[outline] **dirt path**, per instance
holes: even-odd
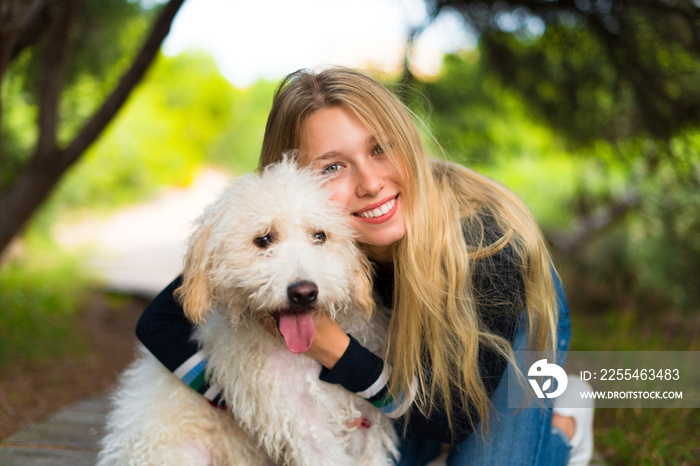
[[[213,201],[229,182],[230,177],[222,172],[209,169],[202,172],[190,187],[178,189],[170,189],[148,202],[120,210],[104,219],[87,219],[77,223],[58,225],[53,232],[60,245],[68,249],[88,251],[87,266],[104,279],[109,290],[152,297],[170,282],[180,271],[187,238],[190,232],[192,223],[209,203]]]
[[[79,315],[79,324],[87,349],[86,354],[79,357],[68,357],[40,363],[26,364],[18,362],[6,370],[0,370],[0,440],[21,429],[44,419],[64,406],[92,395],[103,393],[113,385],[118,375],[130,362],[134,353],[136,341],[134,330],[136,322],[147,302],[145,298],[130,298],[126,304],[118,306],[110,305],[104,294],[94,295],[89,305]]]

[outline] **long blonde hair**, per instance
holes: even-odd
[[[477,416],[488,426],[490,401],[479,373],[479,346],[490,348],[511,361],[511,342],[489,331],[478,311],[479,299],[472,287],[474,264],[478,261],[488,261],[503,248],[509,247],[519,266],[525,289],[524,302],[510,303],[527,312],[530,349],[554,351],[556,324],[556,305],[550,258],[540,230],[528,210],[516,196],[500,185],[466,168],[453,163],[430,159],[424,147],[413,114],[398,98],[379,82],[357,70],[336,67],[317,72],[301,70],[291,74],[280,84],[275,94],[263,142],[260,167],[279,161],[282,154],[299,147],[302,130],[308,117],[321,108],[339,106],[350,110],[368,129],[383,147],[399,175],[406,208],[406,234],[394,247],[394,295],[387,358],[393,369],[389,387],[393,396],[418,383],[417,407],[427,414],[434,408],[433,400],[441,399],[452,427],[451,409],[454,404],[473,405]],[[495,241],[489,241],[487,231],[495,229],[500,235]]]

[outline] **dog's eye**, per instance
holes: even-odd
[[[262,249],[265,249],[272,245],[273,239],[273,238],[271,234],[266,234],[255,238],[253,241],[256,246]]]
[[[321,231],[314,233],[313,237],[314,241],[318,244],[322,244],[326,242],[327,238],[327,236],[325,232]]]

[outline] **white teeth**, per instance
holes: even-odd
[[[384,215],[390,211],[394,206],[396,198],[391,199],[381,206],[371,211],[362,212],[362,213],[357,214],[361,217],[366,218],[375,218]]]

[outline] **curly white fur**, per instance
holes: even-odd
[[[266,332],[254,319],[269,319],[278,311],[288,306],[287,286],[298,281],[314,282],[319,289],[313,312],[327,312],[365,346],[379,354],[384,350],[387,324],[385,311],[372,314],[368,262],[357,249],[344,215],[330,200],[321,178],[295,166],[293,162],[286,161],[267,168],[261,175],[247,175],[236,180],[198,220],[198,227],[190,241],[181,296],[187,314],[192,320],[207,319],[194,335],[207,356],[210,381],[220,384],[230,413],[215,408],[166,369],[143,347],[139,359],[124,373],[114,397],[114,408],[108,417],[107,430],[98,465],[264,465],[268,464],[315,465],[392,465],[396,452],[396,435],[390,420],[365,400],[339,386],[319,381],[320,364],[306,356],[290,352],[282,340]],[[369,430],[350,426],[350,422],[362,416],[372,422]],[[262,249],[254,240],[266,234],[273,236],[271,246]]]

